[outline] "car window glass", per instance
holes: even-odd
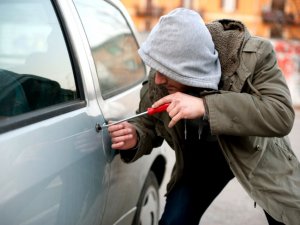
[[[145,66],[137,53],[138,47],[136,40],[123,15],[115,7],[104,1],[92,0],[88,1],[82,0],[75,0],[74,2],[78,11],[88,39],[91,49],[97,72],[102,95],[104,99],[115,95],[141,81],[145,76]]]
[[[65,102],[73,100],[77,98],[77,94],[75,82],[71,64],[65,41],[60,26],[53,8],[49,0],[40,0],[23,1],[17,0],[7,0],[0,2],[0,72],[0,118],[10,117]]]

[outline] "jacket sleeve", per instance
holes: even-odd
[[[278,66],[275,52],[270,42],[262,39],[257,39],[245,50],[243,50],[240,67],[245,67],[244,72],[249,74],[244,81],[244,83],[237,79],[233,85],[237,86],[242,83],[240,91],[224,90],[217,94],[209,95],[205,97],[205,103],[208,110],[210,126],[212,134],[221,135],[248,136],[260,136],[271,137],[275,136],[279,137],[287,135],[292,128],[294,120],[294,113],[290,93],[284,77]],[[232,76],[243,76],[240,70]]]

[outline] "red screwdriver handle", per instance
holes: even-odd
[[[147,109],[147,113],[148,115],[152,115],[156,113],[159,113],[165,111],[168,107],[170,103],[165,103],[167,104],[164,104],[158,107],[154,108],[149,108]]]

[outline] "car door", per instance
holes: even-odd
[[[74,4],[76,8],[86,36],[88,41],[95,70],[95,86],[100,85],[100,91],[98,97],[98,103],[102,111],[106,121],[122,119],[133,115],[139,104],[139,92],[142,85],[142,81],[146,79],[146,70],[145,66],[137,52],[139,46],[136,37],[136,33],[133,25],[125,10],[118,1],[78,0],[74,0]],[[137,211],[139,197],[143,196],[142,191],[148,174],[154,164],[160,169],[160,174],[164,174],[164,160],[158,160],[160,152],[158,151],[150,156],[146,156],[133,163],[127,164],[121,160],[119,152],[110,148],[111,143],[108,135],[107,128],[102,128],[100,132],[103,134],[104,142],[107,155],[110,156],[111,166],[109,180],[109,190],[106,209],[102,222],[103,225],[110,224],[132,224],[133,219]],[[160,201],[156,197],[155,201]]]
[[[25,224],[29,225],[100,224],[105,205],[108,186],[109,165],[103,145],[103,134],[95,129],[97,123],[103,124],[104,120],[97,102],[95,90],[86,53],[77,28],[72,16],[73,12],[67,1],[34,0],[11,0],[0,2],[0,105],[0,224],[5,225]]]
[[[117,6],[115,2],[108,1],[88,0],[74,0],[74,4],[76,8],[86,36],[88,41],[92,59],[92,69],[95,75],[94,80],[95,86],[99,86],[100,91],[97,95],[99,105],[106,119],[117,119],[132,115],[138,106],[139,100],[139,92],[142,81],[146,79],[146,67],[137,53],[138,45],[131,21],[126,18],[123,11],[120,11],[121,5]],[[107,148],[108,154],[113,154],[112,148]],[[104,129],[102,133],[107,134]]]

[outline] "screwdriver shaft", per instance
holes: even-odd
[[[147,111],[127,118],[117,121],[113,122],[114,123],[104,124],[103,123],[102,128],[109,127],[109,126],[117,124],[131,119],[144,115],[148,113]]]
[[[110,126],[113,125],[129,120],[133,118],[135,118],[146,114],[151,115],[165,111],[168,108],[169,104],[170,103],[165,103],[167,104],[164,104],[156,108],[148,108],[147,111],[143,112],[127,118],[111,123],[107,124],[105,122],[102,126],[102,128],[105,128]]]

